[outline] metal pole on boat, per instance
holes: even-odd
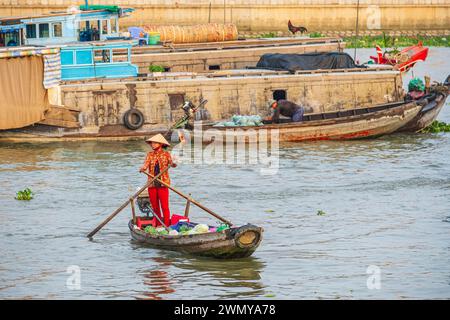
[[[209,2],[209,10],[208,23],[211,23],[211,14],[212,4],[213,3]]]
[[[224,0],[224,25],[226,22],[226,0]]]
[[[360,0],[357,0],[357,6],[356,23],[356,32],[354,44],[354,59],[356,62],[356,42],[358,37],[359,29],[359,10]]]

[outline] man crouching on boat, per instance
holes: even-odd
[[[292,122],[300,122],[303,120],[304,108],[290,101],[286,100],[279,100],[272,103],[270,107],[273,113],[272,117],[268,120],[272,120],[273,123],[280,123],[280,115],[291,118]]]
[[[162,146],[169,146],[169,143],[162,134],[158,134],[146,140],[146,143],[151,144],[152,151],[148,152],[144,165],[140,168],[140,172],[148,171],[150,175],[155,176],[169,167],[176,167],[176,165],[173,161],[170,153],[164,150]],[[148,189],[150,202],[154,212],[159,216],[166,226],[170,226],[169,189],[157,181],[154,181],[152,185]],[[170,185],[170,179],[168,170],[161,175],[160,180],[169,185]],[[157,220],[157,226],[161,225]],[[161,216],[161,209],[163,214]]]

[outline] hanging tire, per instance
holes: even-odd
[[[136,130],[140,128],[141,128],[144,123],[144,116],[142,112],[137,109],[133,108],[134,109],[129,109],[124,115],[123,120],[124,124],[128,129],[132,130]]]

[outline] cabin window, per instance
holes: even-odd
[[[88,21],[80,21],[79,26],[79,40],[82,41],[95,41],[100,40],[100,34],[101,30],[100,25],[101,24],[99,20],[92,20]]]
[[[92,64],[92,54],[91,50],[77,50],[76,53],[76,64],[79,65],[88,64]]]
[[[80,21],[79,24],[79,30],[82,31],[86,31],[87,29],[87,21]]]
[[[273,100],[277,100],[275,101],[282,100],[286,100],[287,97],[286,90],[274,90],[273,93]]]
[[[61,51],[60,57],[62,66],[63,65],[73,65],[74,63],[74,52],[72,51]]]
[[[94,62],[95,64],[102,63],[108,63],[111,61],[110,58],[110,50],[108,49],[105,49],[101,50],[94,50]]]
[[[111,33],[117,33],[118,31],[118,26],[117,19],[111,19],[110,22],[110,27]]]
[[[220,65],[209,65],[209,70],[220,70],[220,68],[221,70]]]
[[[164,72],[170,72],[171,70],[171,68],[169,67],[164,67]]]
[[[32,38],[36,38],[36,25],[34,24],[28,24],[30,25],[26,25],[26,34],[27,38],[32,39]]]
[[[112,62],[115,63],[128,62],[128,51],[127,49],[123,49],[115,48],[117,49],[112,49]]]
[[[91,20],[90,23],[92,31],[91,35],[92,35],[91,41],[96,41],[100,40],[101,25],[101,21],[99,20]]]
[[[58,22],[60,23],[53,23],[52,25],[53,37],[62,37],[62,23]]]
[[[91,34],[89,28],[89,22],[87,21],[80,21],[78,31],[79,29],[79,41],[90,41],[91,39]]]
[[[20,44],[20,39],[19,32],[16,31],[14,32],[0,33],[0,47],[11,46],[19,46]]]
[[[49,36],[49,24],[47,23],[42,23],[40,24],[39,25],[39,38],[48,38]]]
[[[169,101],[171,109],[172,110],[177,110],[181,108],[184,104],[185,100],[185,94],[169,94]]]
[[[108,21],[106,20],[101,20],[100,23],[101,29],[100,27],[101,33],[105,35],[109,33],[108,30]]]

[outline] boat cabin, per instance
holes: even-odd
[[[119,19],[134,11],[132,8],[123,8],[116,6],[90,6],[73,7],[64,12],[52,12],[48,14],[29,16],[0,18],[0,47],[9,46],[40,45],[49,45],[62,44],[80,41],[93,41],[115,39],[119,38]]]
[[[112,78],[135,77],[138,73],[138,67],[131,63],[131,50],[132,46],[138,43],[135,41],[109,41],[105,42],[90,42],[73,44],[73,45],[62,46],[60,50],[61,60],[61,79],[66,81],[87,79],[94,78]]]

